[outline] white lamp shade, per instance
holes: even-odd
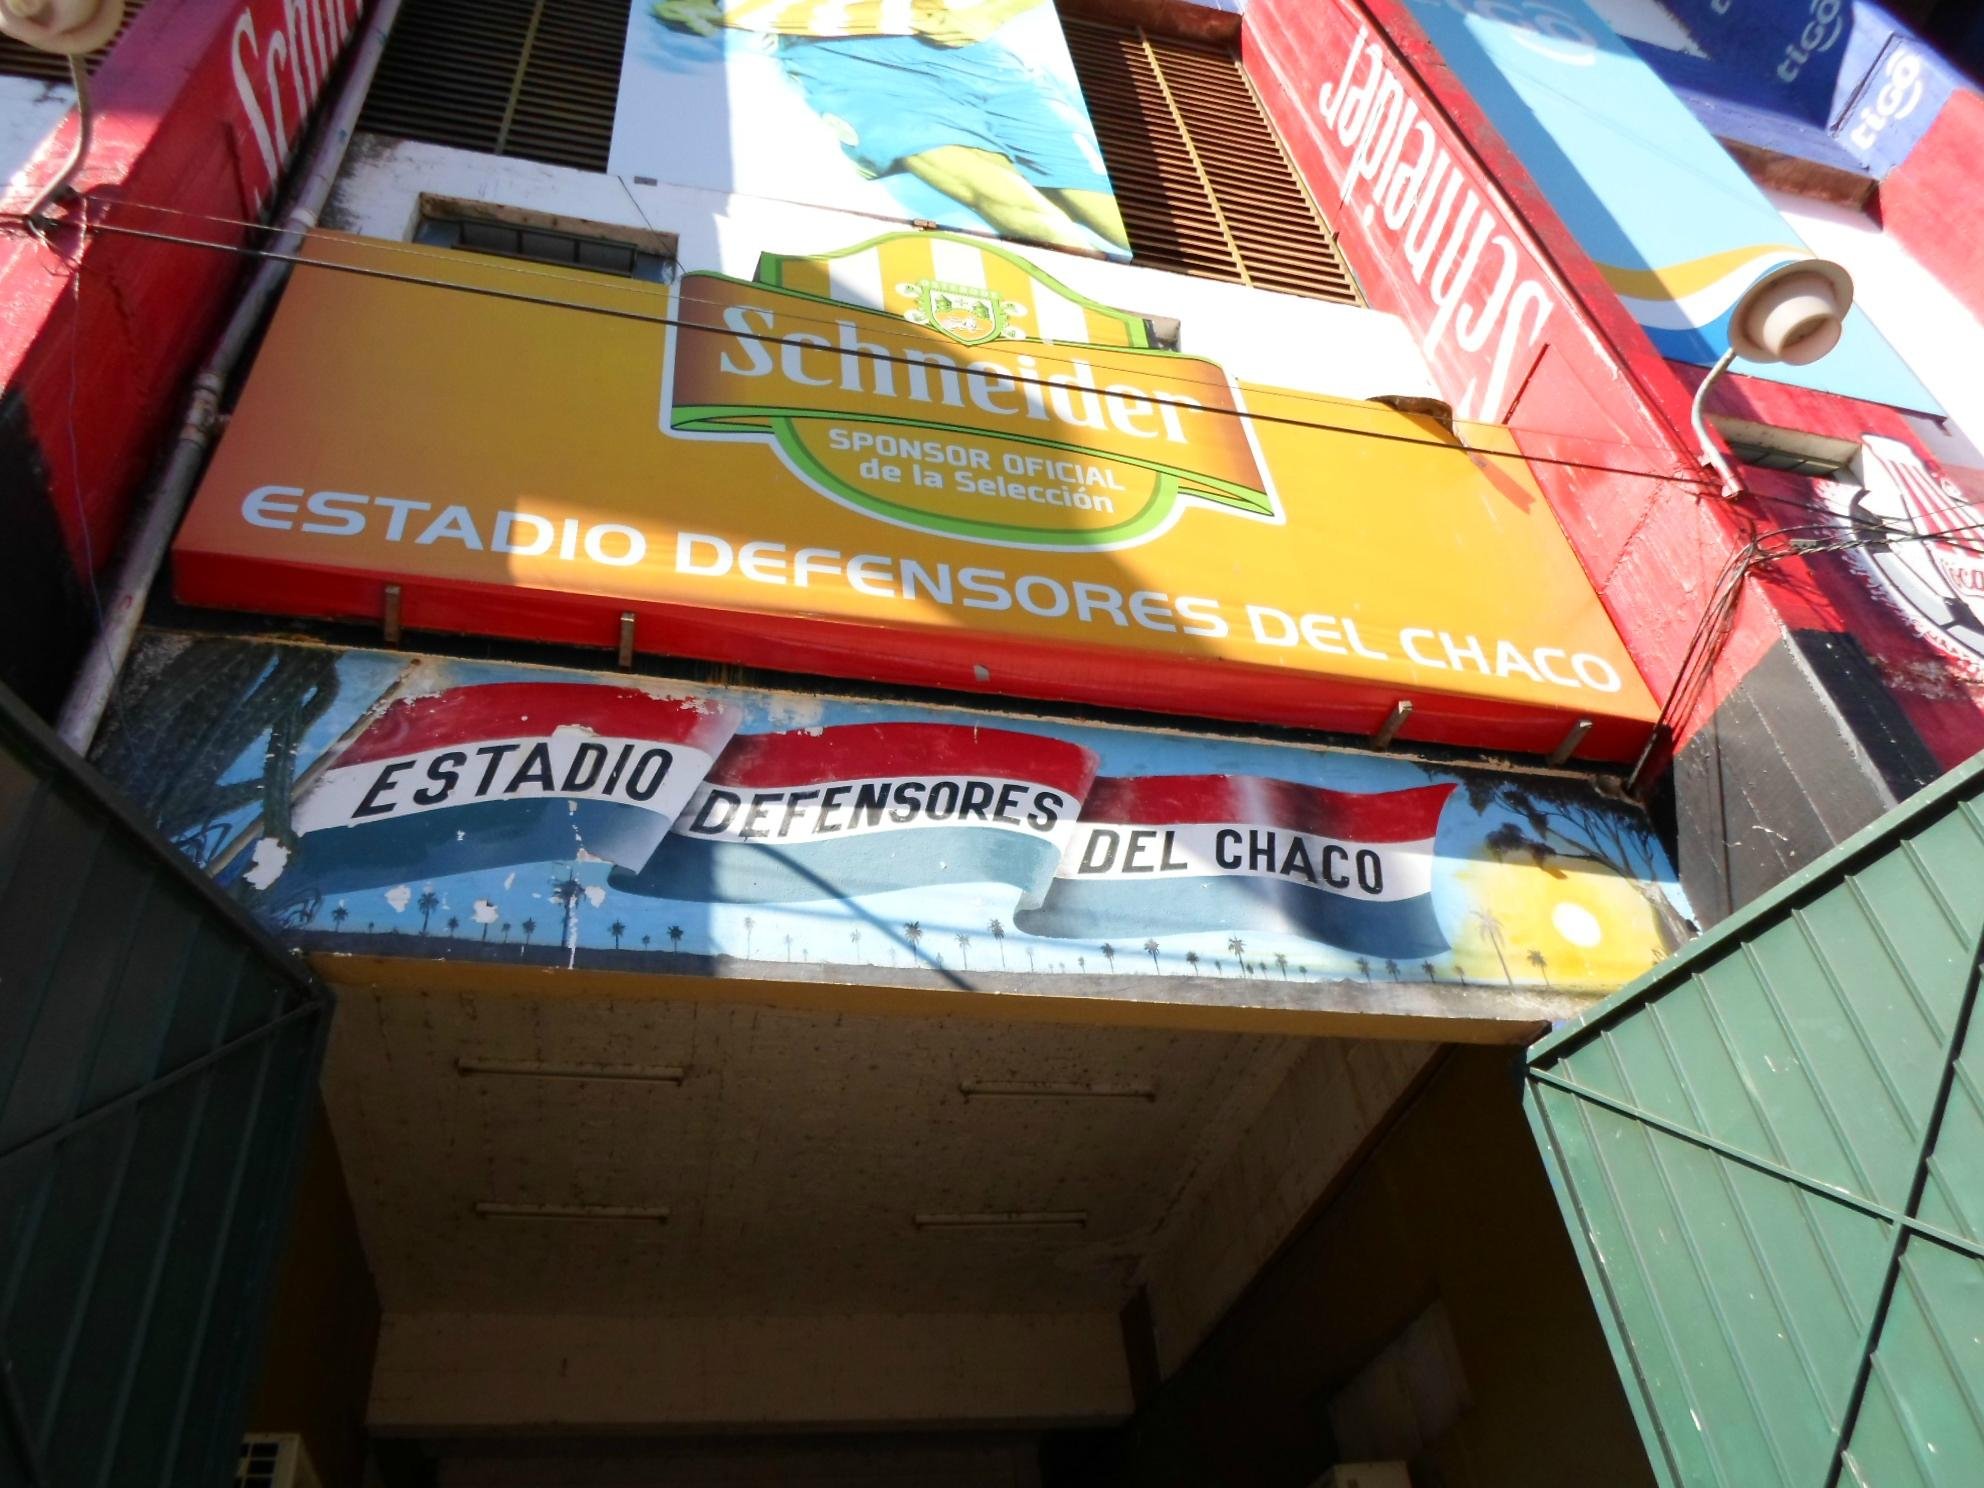
[[[0,0],[0,32],[39,50],[66,55],[81,55],[95,50],[113,38],[123,18],[124,0]]]
[[[1812,258],[1789,261],[1761,277],[1739,300],[1731,313],[1729,341],[1739,357],[1753,362],[1807,365],[1826,355],[1838,342],[1854,297],[1852,279],[1844,267],[1826,260]]]

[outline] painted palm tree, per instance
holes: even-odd
[[[1077,959],[1077,966],[1080,973],[1085,974],[1086,968],[1086,957],[1078,954]]]
[[[1496,859],[1524,858],[1556,878],[1584,863],[1617,874],[1649,904],[1667,955],[1693,929],[1659,887],[1665,873],[1662,851],[1644,816],[1590,790],[1586,783],[1573,779],[1533,778],[1455,771],[1460,790],[1473,811],[1503,813],[1504,823],[1489,833],[1483,844]]]
[[[1160,970],[1158,957],[1160,948],[1158,942],[1154,939],[1147,939],[1143,944],[1142,949],[1148,955],[1152,962],[1154,974]]]
[[[627,928],[623,921],[616,918],[608,927],[608,932],[613,940],[615,949],[621,949],[621,940]]]
[[[920,943],[924,933],[919,921],[914,921],[903,924],[903,936],[911,948],[913,960],[920,957]]]
[[[454,938],[459,930],[460,921],[458,916],[450,916],[446,922],[446,927],[449,933],[450,938]]]
[[[747,914],[742,920],[746,935],[746,960],[752,959],[752,936],[755,926],[755,920],[753,916]]]
[[[1541,977],[1544,985],[1547,989],[1551,985],[1547,973],[1547,956],[1539,949],[1531,949],[1527,954],[1526,958],[1530,965],[1535,968]]]
[[[480,920],[482,926],[480,940],[486,943],[490,932],[495,923],[494,917]]]
[[[1227,949],[1239,962],[1243,976],[1248,974],[1245,957],[1245,944],[1241,937],[1235,935],[1228,938]]]
[[[1193,976],[1197,975],[1200,962],[1199,954],[1195,951],[1187,951],[1184,958],[1188,966],[1188,975]]]
[[[1287,980],[1288,960],[1285,954],[1277,952],[1273,957],[1280,979]]]
[[[643,934],[641,938],[641,944],[644,951],[651,949],[651,935],[647,934]]]
[[[578,919],[579,913],[578,906],[584,895],[584,886],[576,877],[575,870],[568,870],[566,877],[553,885],[553,898],[564,910],[564,944],[568,950],[576,951],[579,931]]]
[[[534,918],[526,918],[521,923],[521,929],[523,933],[522,945],[528,945],[537,928],[537,923]]]
[[[1036,970],[1034,947],[1030,945],[1024,947],[1030,973]]]
[[[988,930],[995,942],[1000,964],[1002,970],[1007,969],[1003,950],[1003,942],[1006,936],[1006,929],[1001,919],[994,917],[988,923]]]
[[[678,924],[670,924],[665,933],[667,938],[670,942],[671,953],[679,953],[680,945],[685,933],[684,929]]]
[[[788,933],[783,936],[783,942],[785,954],[785,960],[789,963],[792,959],[793,937]]]
[[[1109,970],[1113,974],[1115,967],[1116,948],[1111,943],[1105,942],[1099,947],[1106,960]]]
[[[1484,937],[1496,954],[1508,985],[1513,986],[1513,977],[1504,953],[1506,944],[1504,926],[1490,909],[1482,908],[1474,911],[1472,917],[1479,926]]]
[[[333,908],[330,916],[335,929],[341,930],[350,913],[345,904],[341,902]]]
[[[432,913],[440,906],[440,898],[430,887],[423,890],[416,902],[416,906],[423,915],[422,932],[423,936],[427,934]]]
[[[969,965],[968,956],[968,949],[972,938],[966,933],[961,931],[956,933],[955,938],[960,953],[961,965],[967,969]]]
[[[861,959],[860,949],[862,938],[862,932],[858,927],[850,931],[850,941],[853,948],[853,958],[858,963]]]
[[[1211,961],[1216,974],[1225,975],[1224,964],[1220,958],[1216,957]]]
[[[507,944],[512,927],[512,922],[504,921],[501,925],[501,942]]]
[[[1399,976],[1399,964],[1394,960],[1389,958],[1383,963],[1390,978],[1396,981]]]
[[[1421,963],[1422,967],[1428,981],[1438,981],[1436,965],[1432,961],[1428,960]]]
[[[1353,963],[1356,967],[1361,978],[1369,980],[1371,967],[1371,963],[1367,958],[1359,957]]]

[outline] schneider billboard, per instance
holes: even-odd
[[[1144,319],[1082,298],[1017,253],[983,241],[909,232],[808,259],[766,255],[752,281],[696,271],[669,288],[398,245],[320,238],[322,266],[299,269],[175,548],[177,593],[188,602],[290,614],[379,618],[387,584],[399,585],[406,626],[613,646],[631,614],[636,648],[792,670],[1123,705],[1369,733],[1403,700],[1414,704],[1404,737],[1544,752],[1588,718],[1587,757],[1630,757],[1657,710],[1505,430],[1463,425],[1459,433],[1381,406],[1240,383],[1211,360],[1160,349]]]

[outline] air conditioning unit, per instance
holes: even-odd
[[[292,1433],[278,1434],[249,1434],[243,1439],[236,1477],[237,1488],[322,1488],[321,1481],[314,1469],[300,1436]]]
[[[1382,1462],[1340,1463],[1318,1478],[1311,1488],[1413,1488],[1405,1462]]]

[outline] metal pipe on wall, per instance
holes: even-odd
[[[291,271],[287,258],[297,253],[316,221],[337,177],[402,0],[378,0],[349,56],[347,73],[291,185],[282,222],[192,385],[183,426],[159,476],[141,501],[116,582],[103,607],[101,624],[60,711],[56,732],[77,753],[86,753],[104,714],[191,489],[203,469],[226,382]]]

